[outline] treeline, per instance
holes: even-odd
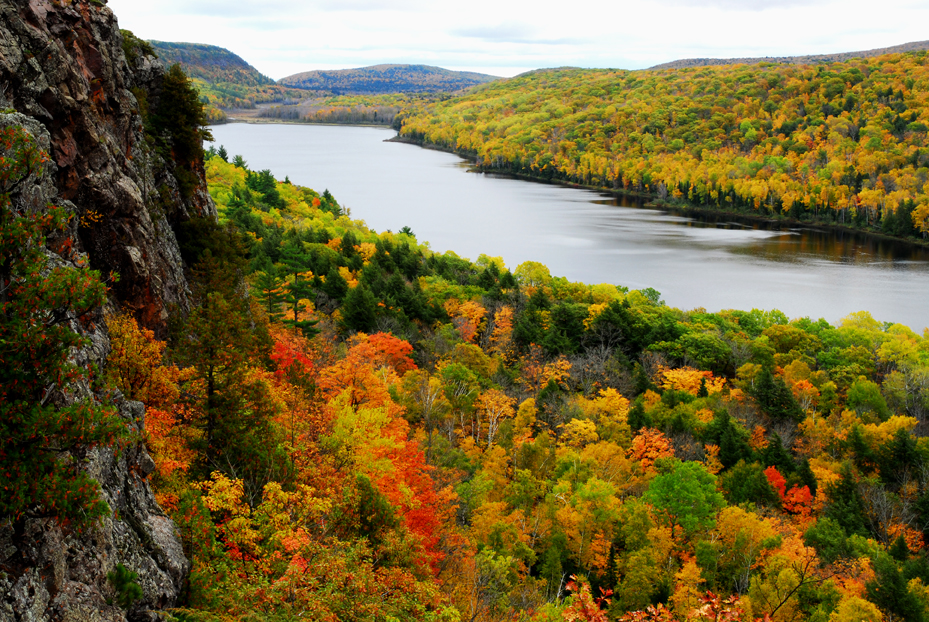
[[[383,125],[392,126],[404,102],[392,103],[396,96],[380,96],[390,103],[378,104],[354,103],[355,97],[331,98],[327,100],[311,100],[301,104],[279,105],[262,109],[259,114],[259,118],[276,119],[312,123],[371,125]]]
[[[929,337],[855,313],[837,327],[807,318],[791,321],[778,311],[684,311],[666,306],[656,291],[571,283],[530,261],[509,272],[500,259],[482,256],[476,262],[427,250],[408,229],[378,234],[348,217],[332,196],[282,182],[219,148],[205,166],[222,225],[192,222],[182,240],[194,282],[195,306],[167,344],[159,344],[127,319],[110,322],[115,346],[108,374],[129,396],[145,401],[159,497],[177,521],[194,565],[187,619],[207,619],[210,614],[274,619],[302,612],[316,619],[535,620],[869,620],[929,618],[929,585],[926,415],[929,411]]]
[[[804,65],[813,65],[819,63],[843,62],[861,58],[867,58],[897,53],[914,52],[929,50],[929,41],[919,41],[883,48],[861,51],[797,56],[775,57],[750,57],[721,59],[717,58],[696,58],[682,59],[657,65],[649,69],[678,69],[690,67],[720,65],[768,63],[782,63]]]
[[[402,135],[452,148],[472,157],[485,168],[608,188],[651,193],[666,201],[682,201],[718,208],[857,226],[904,237],[929,235],[929,153],[927,147],[929,72],[925,51],[815,66],[754,65],[629,72],[608,70],[545,70],[482,86],[456,99],[413,106],[401,115]]]
[[[300,73],[280,79],[280,84],[299,88],[333,92],[337,95],[365,94],[370,95],[408,93],[455,92],[497,79],[495,76],[471,72],[453,71],[438,67],[418,65],[385,64],[367,67],[339,70],[317,70]]]

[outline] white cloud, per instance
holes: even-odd
[[[929,6],[916,0],[886,0],[878,10],[867,0],[615,0],[609,2],[578,0],[568,4],[554,0],[471,0],[467,3],[448,4],[418,0],[239,0],[108,0],[121,25],[144,38],[207,43],[228,48],[271,77],[278,78],[305,70],[364,66],[388,62],[420,63],[506,75],[540,67],[572,65],[636,69],[686,57],[742,57],[811,54],[869,49],[925,39],[924,25],[929,21]]]

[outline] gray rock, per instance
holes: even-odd
[[[176,235],[179,225],[193,216],[215,218],[215,208],[207,192],[202,169],[191,171],[199,182],[191,196],[183,197],[175,176],[175,163],[163,159],[147,143],[137,95],[144,98],[150,110],[157,109],[166,67],[152,56],[136,55],[131,64],[124,58],[122,37],[112,12],[103,4],[88,1],[0,0],[0,127],[23,126],[51,156],[43,174],[22,185],[12,198],[15,210],[36,212],[56,203],[77,215],[62,236],[71,238],[74,253],[63,257],[46,250],[51,265],[72,266],[80,258],[105,274],[115,270],[120,276],[109,305],[131,309],[144,325],[164,335],[169,308],[189,309],[189,292]],[[99,484],[112,513],[80,535],[66,530],[52,519],[15,519],[0,516],[0,622],[156,620],[155,612],[178,604],[190,569],[173,523],[158,505],[146,479],[156,466],[141,441],[117,451],[111,448],[87,449],[62,458],[77,461]],[[101,308],[89,324],[72,319],[71,327],[89,339],[89,346],[72,353],[75,363],[104,365],[111,346]],[[137,574],[144,596],[128,612],[113,604],[114,590],[107,577],[120,563]],[[144,430],[144,406],[117,396],[113,398],[130,431]],[[104,399],[83,382],[52,398],[59,404],[80,398]]]

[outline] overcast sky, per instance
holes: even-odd
[[[145,39],[213,44],[229,49],[275,80],[306,70],[350,68],[383,63],[425,64],[508,77],[535,68],[569,66],[639,69],[680,58],[782,56],[865,50],[929,39],[929,3],[925,0],[676,0],[641,1],[629,0],[466,0],[453,3],[430,0],[108,0],[122,27]]]

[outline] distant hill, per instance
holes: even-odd
[[[692,67],[743,64],[757,64],[762,62],[780,64],[811,64],[837,62],[841,62],[857,58],[866,58],[895,53],[915,52],[929,50],[929,41],[918,41],[890,47],[863,51],[815,55],[780,57],[763,57],[722,59],[714,58],[699,58],[683,59],[657,65],[649,69],[676,69]]]
[[[178,63],[198,89],[207,106],[207,112],[211,121],[218,122],[225,119],[224,109],[253,109],[257,104],[286,102],[301,99],[309,95],[304,91],[278,85],[272,78],[265,76],[239,56],[224,48],[205,44],[149,41],[158,57],[170,64]]]
[[[238,55],[224,48],[204,44],[149,41],[159,58],[167,62],[180,64],[189,77],[201,79],[209,83],[226,82],[235,83],[244,86],[257,86],[275,84],[274,80],[262,74]]]
[[[327,91],[337,94],[382,94],[428,92],[454,92],[498,79],[498,77],[479,73],[453,71],[437,67],[421,65],[383,64],[374,66],[353,69],[324,71],[318,70],[295,74],[281,79],[279,84],[300,88]]]

